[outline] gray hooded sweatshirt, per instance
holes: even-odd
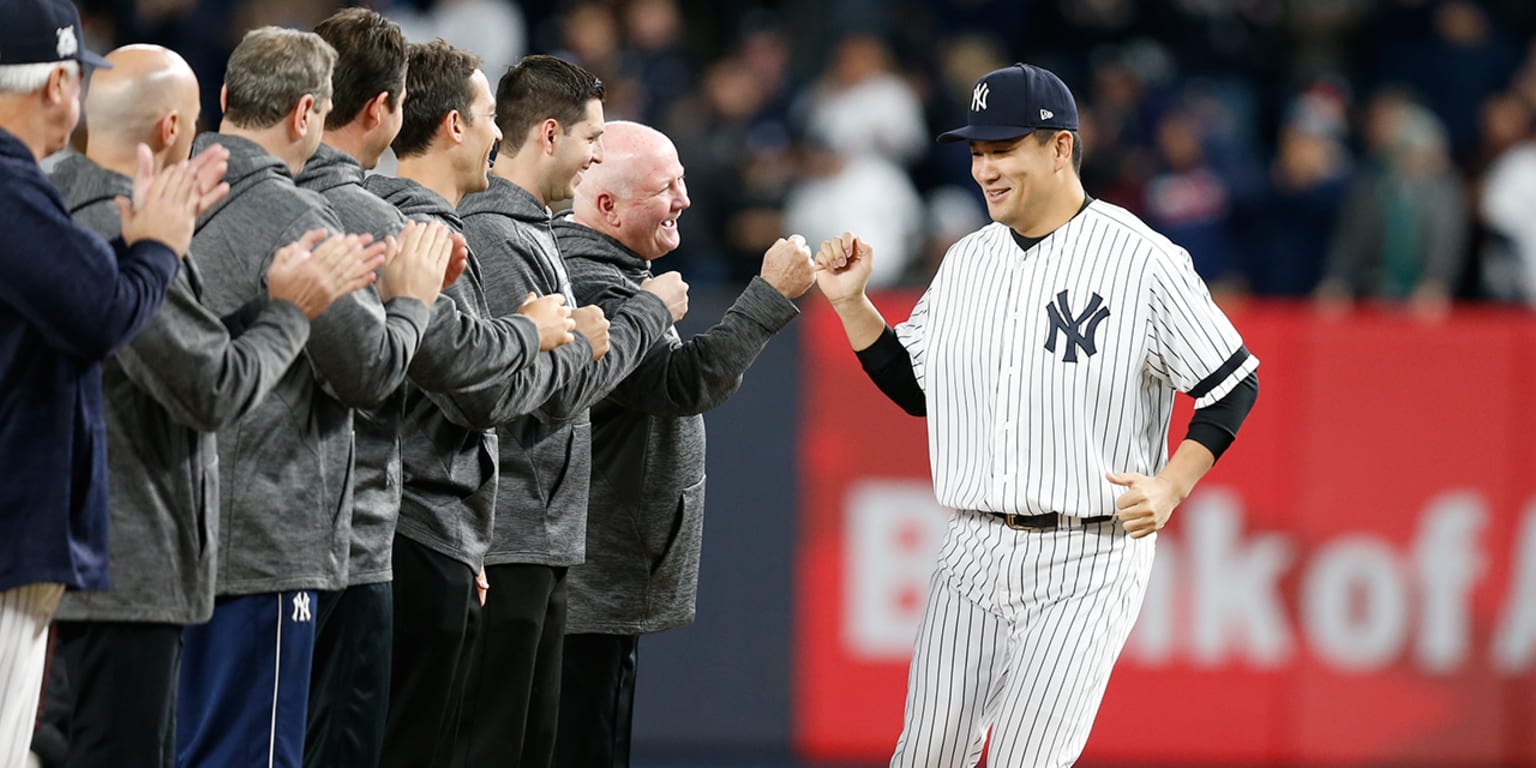
[[[222,527],[218,592],[222,595],[254,594],[299,589],[336,590],[346,587],[351,536],[353,451],[352,408],[377,408],[402,382],[427,322],[428,308],[412,298],[397,298],[384,308],[371,286],[341,298],[312,323],[304,365],[294,365],[256,413],[219,433]],[[264,291],[266,271],[277,250],[315,228],[341,232],[342,226],[321,195],[296,187],[284,163],[250,140],[219,134],[204,134],[195,141],[195,152],[217,142],[231,152],[226,177],[231,193],[200,219],[192,247],[206,280],[205,304],[218,314],[228,314]]]
[[[616,308],[604,308],[610,322],[610,349],[603,359],[582,369],[567,385],[553,392],[535,414],[498,426],[500,459],[495,531],[486,564],[528,563],[555,566],[579,565],[585,558],[587,507],[591,460],[589,409],[627,376],[649,348],[671,327],[671,315],[663,300],[648,292],[642,292]],[[500,316],[514,312],[530,290],[538,294],[563,293],[569,306],[576,306],[566,269],[551,229],[551,212],[530,193],[513,183],[493,175],[487,191],[466,197],[459,205],[467,239],[479,258],[489,309]]]
[[[402,494],[397,533],[478,571],[484,564],[493,531],[497,492],[498,439],[494,427],[532,412],[590,362],[592,348],[582,337],[551,352],[537,354],[534,363],[509,375],[506,369],[486,370],[481,347],[503,345],[510,339],[496,324],[515,322],[533,324],[525,318],[495,318],[487,305],[480,262],[472,247],[466,272],[445,292],[455,307],[454,319],[443,317],[441,337],[430,334],[422,346],[440,357],[435,376],[457,375],[456,383],[422,380],[413,365],[401,431]],[[365,188],[395,206],[411,219],[442,222],[455,232],[464,231],[458,213],[442,196],[410,179],[374,175],[367,178]],[[523,349],[538,350],[536,328]],[[476,375],[443,373],[458,366]],[[432,329],[440,327],[435,312]]]
[[[102,364],[109,457],[111,590],[99,592],[67,591],[54,618],[67,621],[121,621],[187,624],[205,622],[213,611],[219,527],[217,450],[213,433],[253,411],[301,353],[309,334],[309,322],[299,307],[285,301],[266,302],[233,341],[223,321],[199,303],[202,281],[195,256],[186,258],[154,319],[126,346]],[[111,241],[121,233],[115,196],[132,197],[132,180],[76,154],[61,162],[50,175],[77,223]]]
[[[738,389],[743,375],[773,336],[799,314],[794,304],[763,280],[755,277],[718,324],[684,342],[673,329],[649,349],[641,363],[604,401],[592,408],[592,471],[586,563],[569,570],[567,632],[631,635],[661,631],[691,623],[695,614],[705,480],[705,435],[702,414],[723,402]],[[562,217],[553,224],[578,300],[614,311],[635,295],[641,282],[650,277],[649,263],[609,236]]]
[[[349,560],[348,584],[356,586],[392,580],[391,545],[400,499],[398,429],[404,406],[404,388],[391,393],[379,407],[370,411],[358,410],[354,416],[355,460],[351,550]],[[377,240],[398,234],[407,218],[397,209],[361,187],[366,172],[354,157],[322,143],[295,180],[298,186],[324,195],[347,233],[370,234]]]
[[[537,361],[539,338],[536,323],[522,314],[484,320],[462,313],[448,293],[441,294],[434,305],[428,325],[408,373],[412,385],[441,395],[461,424],[471,420],[463,414],[473,414],[482,422],[481,413],[499,408],[489,383],[514,375]],[[400,434],[406,406],[406,388],[399,389],[378,410],[359,414],[355,426],[357,457],[350,584],[382,583],[392,579],[392,545],[402,497]],[[348,232],[367,232],[378,238],[398,234],[408,219],[400,209],[364,187],[365,172],[356,158],[323,143],[302,171],[296,183],[325,195]]]

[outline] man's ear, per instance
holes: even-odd
[[[179,111],[173,110],[161,118],[157,123],[154,135],[156,145],[151,147],[152,151],[158,153],[173,145],[183,127]]]
[[[383,122],[385,116],[388,111],[389,91],[382,91],[365,105],[363,113],[365,117],[364,130],[370,130]]]
[[[63,103],[67,98],[67,87],[72,76],[65,66],[55,66],[51,72],[44,91],[47,103],[52,104]]]
[[[305,94],[296,104],[289,116],[291,138],[297,139],[306,135],[310,122],[313,117],[313,111],[316,99],[312,94]]]
[[[219,100],[221,112],[227,112],[227,84],[221,86]]]
[[[546,154],[552,155],[555,150],[556,137],[563,132],[558,121],[553,118],[547,118],[538,125],[541,150]]]
[[[455,145],[463,143],[468,127],[463,115],[457,110],[450,110],[440,127]]]
[[[616,197],[608,191],[599,192],[595,200],[596,209],[603,220],[614,226],[619,225],[620,217],[617,210]]]

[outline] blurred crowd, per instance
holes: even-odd
[[[1536,304],[1536,5],[1528,0],[791,0],[743,4],[692,0],[380,0],[371,6],[399,21],[412,41],[439,37],[482,54],[491,78],[526,53],[554,53],[597,73],[608,86],[607,117],[649,122],[676,139],[694,204],[683,220],[683,246],[667,259],[695,284],[746,282],[779,232],[795,231],[816,243],[848,228],[877,247],[875,286],[923,285],[949,244],[987,220],[963,147],[936,145],[934,134],[961,122],[975,77],[1016,60],[1041,64],[1061,74],[1080,100],[1088,193],[1127,207],[1188,250],[1213,291],[1279,297],[1315,297],[1333,306],[1361,300],[1401,303],[1433,316],[1457,299]],[[184,53],[205,82],[219,82],[228,52],[244,31],[264,23],[310,28],[341,4],[322,0],[85,0],[87,33],[99,50],[130,40],[160,42]],[[206,89],[205,117],[218,115],[217,89]]]

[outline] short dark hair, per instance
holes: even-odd
[[[601,80],[585,69],[549,55],[531,55],[506,71],[499,81],[496,96],[497,123],[504,136],[503,150],[514,155],[530,128],[549,118],[555,119],[567,132],[585,117],[587,103],[594,99],[601,101],[605,98],[605,88]]]
[[[1083,147],[1079,131],[1074,130],[1065,131],[1071,135],[1073,140],[1073,146],[1071,158],[1075,173],[1081,176],[1081,167],[1083,156]],[[1043,145],[1050,143],[1058,133],[1065,129],[1049,128],[1035,129],[1031,134],[1038,144]]]
[[[397,156],[406,157],[423,154],[428,149],[443,118],[457,110],[467,123],[473,123],[475,118],[471,111],[473,96],[469,82],[482,61],[476,56],[438,39],[428,43],[413,43],[408,46],[407,91],[403,105],[402,128],[391,145]]]
[[[318,103],[331,97],[331,73],[336,57],[334,49],[320,37],[312,33],[268,26],[249,31],[230,56],[225,75],[225,120],[241,128],[267,128],[284,119],[305,95],[312,95]]]
[[[402,87],[406,85],[407,53],[406,40],[399,26],[374,11],[362,8],[346,8],[330,16],[315,28],[315,32],[337,51],[337,61],[332,74],[333,107],[327,118],[325,127],[332,130],[340,128],[353,121],[368,102],[382,92],[388,92],[387,104],[391,110],[398,109]]]

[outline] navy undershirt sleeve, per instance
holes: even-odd
[[[926,417],[926,402],[925,395],[915,376],[909,352],[897,337],[893,329],[887,326],[877,340],[867,348],[856,352],[865,372],[887,398],[913,416]]]
[[[1259,390],[1257,374],[1251,373],[1222,398],[1207,406],[1196,410],[1190,421],[1186,439],[1192,440],[1208,448],[1217,459],[1229,448],[1256,401]]]

